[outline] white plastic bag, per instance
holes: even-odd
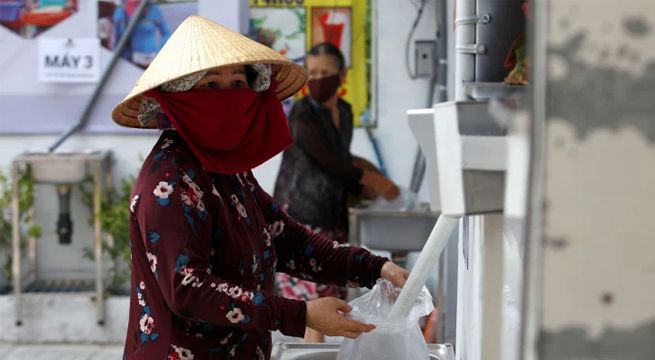
[[[372,202],[366,209],[373,210],[402,211],[411,211],[415,210],[418,206],[418,195],[410,190],[406,188],[401,186],[399,189],[399,195],[395,198],[391,200],[388,200],[383,197],[379,197]]]
[[[353,309],[348,315],[352,318],[367,323],[374,324],[377,328],[369,333],[362,334],[358,339],[344,339],[338,353],[337,360],[368,360],[429,359],[428,349],[420,329],[418,322],[420,318],[427,315],[434,309],[433,300],[427,288],[423,287],[417,300],[408,317],[401,319],[388,317],[395,301],[402,290],[386,280],[379,280],[370,292],[354,300],[350,304]]]

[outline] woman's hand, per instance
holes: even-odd
[[[368,188],[374,192],[378,196],[382,196],[388,200],[392,200],[398,196],[400,192],[397,186],[391,181],[387,178],[380,174],[372,171],[364,170],[364,172],[360,182],[363,186]]]
[[[344,336],[352,339],[356,338],[363,333],[369,332],[376,328],[374,325],[362,323],[345,317],[340,313],[348,313],[353,309],[345,301],[332,297],[325,297],[308,301],[306,304],[307,312],[307,326],[328,336]]]
[[[387,261],[383,266],[380,272],[380,277],[389,281],[399,288],[403,287],[406,281],[409,276],[409,271],[401,267],[390,261]]]

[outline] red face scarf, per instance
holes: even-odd
[[[293,143],[285,114],[275,92],[275,85],[271,84],[270,89],[260,93],[250,89],[202,90],[166,93],[157,89],[149,91],[146,95],[155,98],[177,131],[188,144],[194,154],[208,171],[223,174],[234,174],[250,170],[276,155]]]

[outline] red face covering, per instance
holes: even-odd
[[[200,90],[192,90],[181,92],[165,93],[157,89],[149,91],[147,95],[155,98],[177,131],[188,144],[194,154],[208,171],[225,174],[234,174],[247,171],[263,163],[285,149],[293,143],[287,121],[280,102],[276,97],[274,83],[266,92],[258,93],[250,89]]]

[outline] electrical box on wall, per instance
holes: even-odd
[[[436,69],[437,49],[435,40],[415,40],[415,69],[417,77],[432,77]]]

